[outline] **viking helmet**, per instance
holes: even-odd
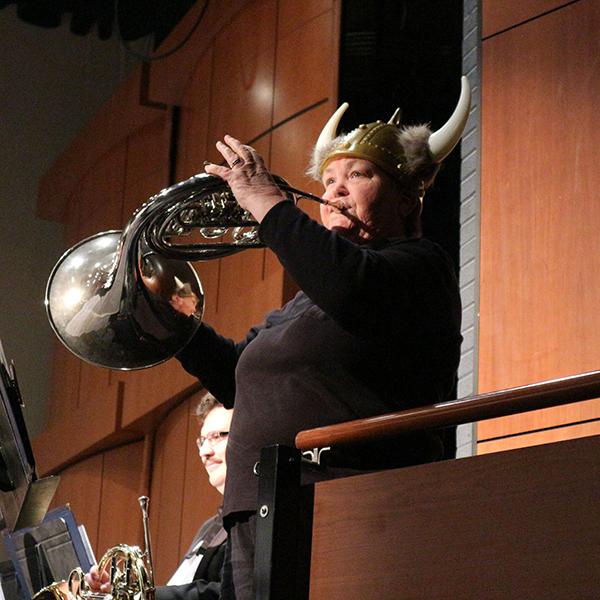
[[[342,104],[331,117],[321,132],[314,150],[308,174],[319,181],[328,163],[337,158],[354,157],[369,160],[405,184],[422,183],[427,187],[436,171],[436,167],[444,160],[460,140],[469,115],[471,95],[468,79],[463,76],[461,80],[461,94],[455,110],[445,125],[433,133],[426,125],[400,127],[400,112],[398,108],[387,123],[380,121],[362,125],[347,134],[337,136],[337,129],[342,116],[348,107],[347,103]]]

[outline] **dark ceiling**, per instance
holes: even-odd
[[[132,41],[153,34],[155,49],[197,0],[172,0],[166,1],[138,0],[0,0],[0,9],[15,4],[18,18],[32,25],[47,28],[54,28],[66,21],[70,23],[70,29],[72,33],[83,36],[92,33],[104,40],[116,35],[125,41]]]

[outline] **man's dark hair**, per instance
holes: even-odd
[[[222,405],[210,392],[206,392],[199,401],[195,409],[194,413],[197,418],[200,428],[202,425],[206,417],[210,411],[217,407],[221,407]]]

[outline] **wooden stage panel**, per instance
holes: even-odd
[[[569,3],[569,0],[482,0],[483,18],[483,38],[487,37],[519,24],[530,19],[538,18],[546,12],[556,9]]]
[[[120,544],[137,545],[143,547],[142,520],[142,515],[138,500],[141,487],[141,468],[144,442],[140,441],[108,450],[104,454],[102,481],[102,487],[100,495],[100,511],[98,541],[99,554],[97,559],[108,549]]]
[[[100,520],[100,499],[102,487],[103,454],[95,454],[67,468],[60,473],[60,483],[50,508],[55,508],[65,505],[69,505],[78,523],[84,525],[91,545],[96,555],[100,557],[107,548],[99,548],[98,543]]]
[[[600,126],[600,114],[597,109],[600,2],[581,0],[482,42],[482,150],[479,357],[478,393],[595,370],[599,362],[600,316],[596,306],[600,288],[596,258],[600,253],[600,204],[596,198],[600,177],[597,166],[599,153],[594,137],[589,134]],[[478,440],[482,440],[600,418],[600,402],[595,400],[582,407],[567,405],[542,413],[534,412],[478,424]]]
[[[512,449],[544,444],[600,434],[600,420],[595,420],[591,422],[578,423],[574,425],[559,427],[555,427],[549,430],[534,431],[515,436],[510,436],[503,438],[494,439],[487,441],[480,441],[478,445],[478,454],[484,454],[492,452],[504,451]]]
[[[485,597],[489,599],[542,598],[597,598],[600,583],[600,436],[566,442],[330,481],[316,485],[311,574],[310,600],[363,600],[367,598],[454,599]]]

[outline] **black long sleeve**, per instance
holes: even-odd
[[[236,343],[229,338],[220,335],[209,325],[202,323],[195,335],[185,348],[178,353],[177,357],[186,371],[197,377],[208,390],[227,408],[233,408],[235,393],[235,370],[239,356],[245,347],[257,334],[258,328],[254,328],[249,331],[247,336],[242,342]]]
[[[459,313],[461,307],[457,307],[456,282],[448,256],[439,247],[424,240],[386,240],[365,245],[358,245],[327,229],[311,219],[290,202],[282,202],[273,207],[264,218],[260,228],[260,236],[276,254],[286,270],[312,301],[347,330],[363,337],[390,336],[390,329],[400,335],[408,333],[415,320],[430,324],[432,315],[440,315],[446,320],[450,308]],[[441,319],[434,325],[437,335],[444,326]],[[394,315],[405,318],[392,319]]]

